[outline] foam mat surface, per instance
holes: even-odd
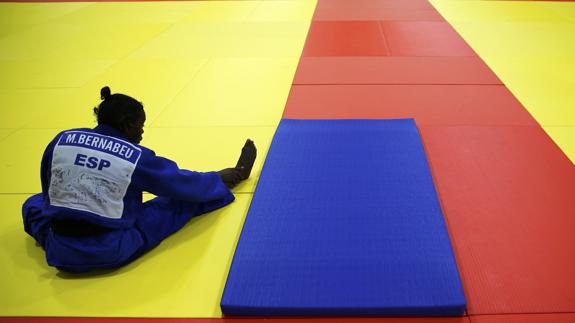
[[[518,101],[504,86],[494,85],[459,85],[455,86],[445,85],[293,85],[284,113],[284,117],[299,119],[337,119],[360,118],[368,119],[389,118],[415,118],[418,124],[451,125],[536,125],[535,120],[526,112]]]
[[[234,188],[234,192],[253,192],[268,148],[275,129],[274,127],[217,127],[213,128],[155,128],[145,129],[143,145],[153,150],[160,156],[166,157],[176,161],[181,168],[202,171],[212,171],[235,166],[245,140],[251,138],[255,142],[258,149],[258,156],[250,178]],[[4,140],[0,140],[0,149],[13,152],[4,156],[0,162],[0,176],[5,179],[0,183],[0,193],[33,193],[41,191],[39,169],[43,152],[46,146],[60,130],[54,129],[22,129],[14,132]]]
[[[223,313],[229,315],[258,316],[372,316],[376,315],[453,316],[464,315],[465,299],[439,203],[415,122],[411,119],[395,120],[291,120],[283,119],[276,132],[235,253],[221,303]]]
[[[7,108],[0,109],[0,128],[10,128],[19,129],[37,120],[42,120],[49,125],[52,122],[60,122],[59,120],[66,119],[67,115],[62,115],[54,114],[53,111],[60,107],[67,97],[72,93],[74,89],[64,88],[59,88],[55,89],[0,89],[0,98]],[[82,122],[81,126],[94,123],[92,115],[91,107],[95,106],[93,97],[84,100],[90,103],[84,110],[85,116]],[[75,106],[73,107],[68,107],[68,111],[74,111],[74,109],[83,109]],[[51,116],[57,116],[53,118],[48,118]],[[99,91],[97,88],[93,90]],[[74,127],[78,127],[77,123]]]
[[[301,51],[300,43],[305,36],[310,22],[292,21],[269,22],[263,21],[235,22],[231,21],[199,22],[192,21],[179,23],[139,48],[130,56],[136,58],[159,58],[163,57],[178,58],[184,58],[197,57],[201,58],[214,57],[285,57],[297,60]],[[180,42],[183,38],[186,42]]]
[[[0,142],[6,138],[11,134],[15,132],[15,129],[0,129]]]
[[[200,70],[191,82],[186,85],[162,112],[156,120],[152,122],[152,126],[165,127],[214,126],[276,126],[280,119],[289,91],[289,86],[295,72],[294,60],[290,59],[240,58],[230,59],[212,59],[204,68]]]
[[[80,87],[96,76],[100,74],[116,62],[116,60],[93,60],[53,59],[19,59],[17,60],[0,60],[0,68],[3,72],[0,76],[0,84],[4,85],[2,89],[27,88],[53,88],[58,87],[63,88]],[[82,73],[77,72],[82,69]]]
[[[459,126],[444,127],[422,126],[421,130],[429,160],[432,167],[448,224],[468,301],[468,311],[469,315],[520,313],[558,313],[575,311],[575,285],[570,283],[575,263],[572,256],[575,239],[571,229],[575,226],[575,204],[571,201],[575,190],[575,166],[550,139],[539,126],[511,126],[505,127]]]

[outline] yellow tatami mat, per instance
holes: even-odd
[[[0,24],[4,26],[15,26],[15,31],[20,31],[23,26],[30,25],[35,25],[49,23],[62,17],[85,7],[89,7],[91,3],[68,3],[64,5],[54,5],[50,3],[33,3],[22,5],[16,5],[8,3],[0,3]],[[0,30],[6,30],[4,27]]]
[[[290,87],[284,86],[290,83],[293,78],[293,59],[281,58],[277,59],[263,58],[229,58],[225,59],[212,59],[196,76],[174,99],[150,125],[156,127],[217,126],[236,126],[240,125],[259,126],[276,126],[281,118]]]
[[[209,59],[186,60],[164,59],[126,59],[115,64],[99,75],[93,78],[82,87],[71,89],[64,98],[58,98],[60,102],[50,101],[51,109],[43,111],[43,115],[30,116],[26,128],[67,128],[78,127],[78,125],[91,126],[95,125],[95,119],[93,115],[93,107],[101,102],[99,95],[100,88],[104,85],[109,85],[113,92],[123,93],[131,96],[142,102],[147,116],[146,127],[150,127],[153,121],[160,113],[183,89],[207,63]],[[189,104],[189,113],[195,112],[195,107]],[[183,118],[192,118],[189,114]],[[64,115],[64,118],[56,117]]]
[[[25,126],[34,120],[45,120],[48,124],[53,120],[59,120],[66,119],[67,115],[55,112],[66,100],[74,90],[70,88],[15,89],[4,89],[0,88],[0,96],[3,106],[0,110],[0,128],[6,128],[17,129]],[[93,118],[83,119],[82,125],[76,125],[75,127],[83,126],[93,124]],[[67,113],[76,111],[72,107],[68,107]],[[88,115],[90,112],[90,106],[88,106]],[[89,101],[94,102],[93,96]],[[4,84],[4,80],[0,85]],[[92,103],[92,106],[96,104]]]
[[[161,57],[180,58],[227,57],[299,57],[302,47],[292,46],[301,34],[307,32],[306,24],[301,22],[189,22],[178,24],[167,30],[132,54],[130,58],[157,58]],[[187,39],[187,42],[178,43],[176,47],[170,48],[170,44],[182,39]]]
[[[219,303],[236,242],[270,143],[281,116],[305,40],[316,1],[291,0],[287,1],[233,1],[74,3],[0,3],[0,99],[5,107],[0,110],[0,150],[7,152],[0,157],[0,208],[4,211],[0,222],[0,287],[0,316],[165,317],[221,317]],[[259,152],[251,178],[234,189],[236,201],[223,209],[191,221],[187,226],[137,261],[117,271],[77,276],[60,273],[46,264],[43,252],[23,230],[20,207],[28,195],[40,191],[40,160],[45,147],[55,134],[64,129],[96,126],[92,110],[100,101],[99,90],[108,84],[113,92],[125,93],[143,102],[147,117],[143,145],[177,162],[181,167],[199,171],[217,170],[235,165],[246,138],[254,139]]]
[[[430,0],[444,17],[445,17],[501,79],[526,108],[546,130],[550,127],[575,127],[575,77],[575,42],[571,40],[575,34],[575,2],[482,1]],[[564,136],[562,131],[550,131],[549,134],[571,159],[575,161],[575,156],[571,148],[575,143],[575,136]]]
[[[33,129],[31,130],[17,130],[6,138],[0,141],[0,149],[5,149],[11,153],[2,155],[0,165],[0,175],[3,179],[0,183],[0,194],[15,193],[26,193],[28,194],[41,192],[40,179],[40,163],[44,149],[49,141],[60,131],[55,129]]]
[[[0,142],[4,139],[8,137],[11,134],[15,132],[15,130],[13,129],[0,129]]]
[[[46,59],[26,60],[4,60],[0,61],[0,84],[4,85],[3,89],[46,88],[62,87],[63,88],[78,87],[82,86],[90,80],[103,72],[118,61],[112,60],[93,60],[87,61],[83,60],[61,59]],[[78,73],[81,69],[82,73]]]
[[[171,26],[167,23],[145,24],[125,24],[103,23],[103,21],[99,24],[67,24],[51,23],[34,25],[21,32],[14,32],[0,39],[0,48],[4,48],[0,53],[0,59],[11,59],[15,60],[32,59],[59,59],[64,58],[73,59],[79,56],[83,59],[116,59],[124,57],[143,45],[152,38],[160,34]]]

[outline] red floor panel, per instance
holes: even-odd
[[[573,279],[575,272],[575,258],[573,254],[575,219],[575,167],[539,126],[476,127],[466,126],[419,126],[441,200],[468,302],[467,310],[470,315],[489,314],[575,312],[575,286]]]
[[[368,119],[387,118],[415,118],[419,125],[535,125],[536,121],[525,111],[521,105],[504,86],[496,85],[338,85],[293,85],[291,91],[284,114],[284,118],[307,119],[335,119],[358,118]]]
[[[0,323],[95,323],[470,323],[469,317],[457,317],[451,318],[447,317],[431,318],[288,318],[268,319],[264,318],[252,319],[212,319],[174,318],[171,319],[167,318],[38,318],[34,317],[26,318],[0,318]]]
[[[312,22],[305,46],[303,52],[303,56],[384,56],[388,54],[388,50],[386,46],[381,27],[378,22],[370,21],[356,21],[352,22]]]
[[[447,22],[436,22],[420,21],[416,22],[394,21],[384,21],[381,22],[386,40],[390,50],[390,56],[476,56],[476,54]]]
[[[315,58],[309,57],[300,59],[298,70],[295,77],[294,84],[433,84],[502,84],[498,78],[480,58],[476,57],[327,57]]]
[[[344,7],[333,7],[321,8],[317,10],[314,16],[314,21],[354,21],[371,20],[394,21],[444,21],[443,17],[434,9],[399,9],[377,8],[373,8],[357,6],[348,6]]]
[[[501,315],[493,315],[475,316],[471,317],[471,323],[571,323],[575,322],[575,313],[555,313],[551,314],[523,314]]]

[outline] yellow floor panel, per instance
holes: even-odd
[[[95,89],[97,94],[102,85],[109,85],[113,93],[123,93],[131,96],[142,102],[147,115],[147,123],[149,126],[162,110],[173,100],[207,63],[208,59],[126,59],[92,80],[85,89],[91,91]]]
[[[65,40],[57,46],[44,55],[47,57],[60,57],[72,59],[78,57],[85,59],[113,59],[125,57],[137,49],[144,45],[151,39],[157,36],[170,28],[171,24],[163,23],[165,24],[119,24],[102,24],[101,22],[97,24],[71,24],[67,25],[69,29],[73,29],[75,31],[65,35]]]
[[[46,53],[52,51],[64,41],[62,38],[72,32],[69,25],[63,25],[43,23],[34,25],[24,25],[19,32],[13,31],[1,38],[0,39],[0,47],[3,51],[0,51],[0,59],[42,59],[46,58]]]
[[[502,1],[498,0],[488,1],[477,0],[468,2],[489,2],[485,4],[479,3],[473,3],[467,4],[454,0],[432,0],[431,2],[439,9],[441,14],[450,22],[455,21],[464,21],[469,23],[476,22],[505,23],[512,24],[538,22],[548,22],[552,23],[557,21],[557,14],[552,10],[548,10],[542,7],[539,2],[533,1]],[[473,6],[473,10],[468,9]]]
[[[12,33],[0,39],[0,59],[116,59],[126,56],[149,40],[168,28],[171,24],[113,24],[102,21],[98,24],[71,24],[53,23],[36,25],[27,29],[20,33]]]
[[[19,4],[13,3],[0,3],[0,26],[4,27],[5,26],[11,24],[21,25],[26,24],[40,24],[49,22],[80,9],[90,6],[90,4],[77,2],[78,3],[23,3]]]
[[[550,10],[574,22],[575,22],[575,6],[568,2],[555,2],[557,1],[550,3],[546,3],[544,2],[540,3],[540,7],[543,8]]]
[[[59,120],[67,116],[53,112],[59,107],[66,102],[66,98],[73,92],[73,89],[3,89],[3,83],[0,83],[0,100],[3,106],[0,110],[0,128],[20,128],[30,123],[35,120]],[[85,121],[92,121],[90,118]],[[77,127],[82,125],[75,125]]]
[[[310,22],[224,22],[200,22],[180,23],[175,25],[134,52],[130,57],[139,58],[183,58],[236,57],[288,57],[298,61],[303,46]]]
[[[3,291],[0,295],[0,316],[73,316],[96,317],[108,316],[117,317],[221,317],[219,303],[235,246],[252,194],[238,194],[234,203],[227,207],[191,221],[187,226],[166,240],[158,247],[133,263],[117,271],[98,275],[86,275],[74,276],[61,273],[46,265],[43,252],[23,230],[21,222],[21,206],[27,195],[0,195],[0,208],[5,216],[0,217],[0,282]]]
[[[26,25],[6,24],[1,24],[0,22],[0,40],[4,37],[17,33],[22,32],[31,27],[30,25]]]
[[[147,116],[147,125],[151,124],[156,117],[195,76],[200,69],[207,63],[207,59],[173,60],[150,59],[144,60],[127,59],[115,64],[80,88],[74,90],[66,97],[62,101],[60,105],[50,110],[52,116],[63,116],[58,118],[35,117],[25,127],[30,128],[59,128],[63,129],[77,127],[88,124],[93,126],[94,120],[92,109],[101,102],[99,93],[102,86],[109,85],[113,93],[121,93],[129,95],[143,103]]]
[[[59,59],[36,59],[32,60],[0,60],[0,83],[3,89],[18,88],[43,88],[66,87],[81,87],[97,75],[101,73],[117,62],[114,60],[81,60]]]
[[[195,3],[197,4],[192,13],[185,17],[184,22],[218,22],[225,21],[232,22],[245,21],[250,14],[261,4],[261,1],[199,1]]]
[[[276,126],[280,119],[291,87],[291,81],[297,67],[297,60],[287,59],[236,58],[232,59],[212,59],[197,75],[193,80],[174,100],[150,126],[157,127],[221,126],[250,126],[254,125],[265,126]]]
[[[20,130],[15,132],[0,142],[0,149],[6,152],[11,152],[8,154],[3,154],[0,160],[0,177],[4,179],[0,183],[0,193],[35,193],[41,191],[40,178],[40,163],[44,149],[49,142],[60,130],[55,129],[35,129],[31,130]]]
[[[475,1],[431,0],[436,7],[496,73],[542,126],[575,126],[575,81],[573,77],[575,70],[575,42],[571,40],[575,34],[575,3],[541,2]]]
[[[295,21],[308,22],[311,20],[317,1],[313,0],[302,0],[296,1],[290,0],[288,1],[278,0],[272,1],[261,1],[259,6],[249,15],[248,20],[251,21]]]
[[[16,131],[16,129],[0,129],[0,142]]]
[[[167,3],[157,2],[139,2],[135,5],[130,2],[98,2],[92,3],[60,18],[58,22],[68,24],[100,24],[104,21],[108,21],[118,25],[135,24],[178,23],[188,16],[196,12],[201,6],[200,2],[185,2],[171,2]]]
[[[575,165],[575,127],[543,127],[550,137],[552,137],[557,144]]]

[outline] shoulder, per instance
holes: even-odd
[[[141,153],[140,162],[144,162],[152,160],[156,158],[157,158],[155,151],[151,149],[144,146],[137,144],[135,144],[133,145],[139,149]]]

